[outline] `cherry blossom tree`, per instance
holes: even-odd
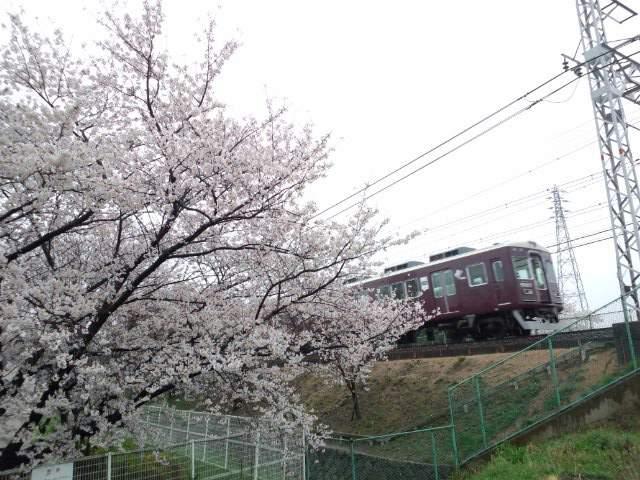
[[[0,466],[10,468],[88,451],[92,446],[114,444],[135,425],[135,410],[169,392],[190,395],[216,390],[215,408],[243,401],[284,423],[309,425],[313,419],[303,410],[289,382],[303,367],[306,353],[343,350],[354,356],[375,329],[357,330],[393,308],[370,301],[356,312],[346,337],[340,334],[343,316],[331,313],[354,298],[343,280],[371,269],[371,257],[396,241],[380,235],[381,225],[372,210],[362,207],[345,223],[317,220],[315,205],[303,202],[304,188],[327,172],[328,137],[314,135],[309,127],[296,128],[286,120],[286,110],[267,104],[262,116],[239,120],[230,116],[214,94],[220,71],[237,46],[232,42],[217,45],[212,21],[201,38],[202,56],[194,65],[176,65],[160,47],[163,19],[161,4],[147,1],[138,14],[107,13],[100,23],[105,33],[96,53],[86,50],[79,56],[58,31],[49,36],[30,30],[20,14],[10,16],[10,37],[0,60],[0,426]],[[404,326],[394,323],[393,336]]]
[[[329,382],[345,386],[350,396],[352,408],[351,421],[363,419],[358,392],[366,387],[367,379],[375,362],[385,360],[387,352],[396,346],[397,342],[407,331],[414,330],[422,326],[426,319],[420,302],[397,300],[388,297],[374,298],[370,292],[362,291],[355,297],[347,292],[343,292],[343,297],[333,305],[332,314],[337,321],[326,322],[322,332],[323,346],[331,344],[332,348],[320,348],[318,370]]]

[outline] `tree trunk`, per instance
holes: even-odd
[[[352,413],[351,420],[358,420],[358,421],[362,419],[361,411],[356,387],[355,382],[347,384],[351,393],[352,407]]]

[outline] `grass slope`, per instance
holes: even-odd
[[[428,426],[436,426],[448,423],[447,400],[446,395],[447,387],[496,362],[511,354],[506,353],[481,355],[466,357],[451,357],[379,362],[374,366],[366,389],[359,392],[363,417],[361,421],[351,421],[351,402],[347,389],[342,386],[331,385],[323,378],[309,374],[297,381],[297,387],[306,406],[314,410],[321,421],[337,432],[370,435],[407,430]],[[512,371],[506,373],[512,374],[518,370],[525,370],[531,367],[531,362],[544,362],[548,355],[546,351],[534,352],[519,365],[515,364]]]
[[[624,431],[617,427],[608,427],[575,434],[570,434],[557,439],[521,446],[507,445],[499,449],[492,457],[488,464],[478,467],[473,471],[459,472],[451,480],[607,480],[611,479],[640,480],[640,433]]]

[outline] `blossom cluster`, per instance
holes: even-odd
[[[287,121],[286,110],[267,104],[261,117],[233,119],[214,95],[217,76],[237,46],[234,42],[216,44],[213,22],[204,31],[201,59],[194,65],[176,65],[159,47],[164,17],[160,3],[144,2],[138,14],[109,12],[100,22],[104,35],[94,53],[76,54],[58,31],[49,36],[31,30],[19,14],[10,17],[11,34],[0,59],[0,451],[0,464],[7,468],[90,451],[95,446],[117,444],[141,407],[169,393],[208,399],[211,409],[251,405],[279,422],[311,428],[312,417],[302,407],[290,381],[305,368],[304,356],[313,351],[330,360],[340,350],[343,357],[358,358],[365,344],[377,352],[414,323],[397,319],[395,306],[373,301],[361,305],[344,280],[370,271],[372,256],[396,241],[382,236],[375,212],[363,206],[345,223],[315,219],[316,207],[302,200],[305,187],[327,173],[328,136],[316,136],[309,127],[296,128]]]

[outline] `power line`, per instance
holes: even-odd
[[[567,73],[565,70],[547,80],[526,93],[509,102],[491,113],[484,116],[479,120],[466,127],[454,135],[441,142],[435,146],[417,156],[364,187],[319,212],[310,219],[317,217],[355,197],[404,169],[433,152],[449,143],[490,119],[501,113],[522,100],[529,95],[533,93]]]
[[[574,249],[602,242],[608,240],[613,239],[613,235],[600,239],[595,240],[581,244],[572,246]],[[565,250],[560,250],[563,251]]]
[[[475,243],[486,242],[493,239],[520,232],[530,230],[550,224],[554,222],[554,218],[546,218],[548,219],[539,220],[528,224],[522,225],[498,232],[493,233],[485,236],[472,238],[469,240],[457,241],[455,245],[461,245]],[[572,217],[575,217],[587,214],[597,210],[597,209],[606,204],[603,202],[598,202],[579,209],[572,212]],[[456,232],[450,235],[440,237],[434,240],[434,244],[440,240],[444,240],[450,237],[453,237],[465,231],[473,230],[475,227]],[[440,251],[449,249],[455,246],[450,244],[443,248],[433,249]]]
[[[313,215],[310,220],[314,219],[364,192],[409,166],[431,153],[499,114],[567,73],[566,70],[546,80],[524,94],[488,115],[432,148],[409,161],[348,196]],[[534,101],[529,105],[512,114],[461,144],[427,163],[419,167],[408,174],[371,194],[364,197],[362,201],[369,199],[388,189],[457,150],[463,146],[480,137],[531,108],[580,79],[580,77],[576,77],[567,83]],[[328,217],[328,220],[356,206],[362,202],[357,202]],[[629,57],[633,56],[640,52],[640,50],[629,55]],[[583,62],[577,66],[587,65]],[[604,64],[600,69],[609,66]],[[597,57],[605,55],[605,52]]]
[[[538,200],[542,197],[546,198],[549,194],[549,189],[544,189],[513,200],[498,204],[486,209],[461,217],[424,229],[421,234],[427,234],[437,230],[469,220],[475,220],[489,216],[493,213],[501,210],[520,206],[522,210],[513,210],[506,214],[488,221],[485,219],[485,224],[519,213],[523,210],[527,210],[536,206],[546,203],[546,201],[538,202],[532,205],[522,208],[522,206],[534,200]],[[569,181],[558,186],[566,187],[566,191],[574,191],[582,189],[592,185],[598,181],[602,173],[597,172]],[[419,220],[414,220],[416,221],[408,222],[398,228],[402,228]]]
[[[487,236],[478,238],[478,240],[485,240],[494,238],[506,234],[515,233],[521,230],[530,229],[537,226],[541,226],[552,222],[553,218],[547,218],[535,222],[496,233],[491,234]],[[580,216],[595,210],[605,204],[602,202],[598,202],[572,212],[573,217]],[[476,229],[482,227],[489,222],[484,222],[481,224],[477,224],[457,231],[451,234],[439,237],[440,240],[452,236],[456,236],[462,233],[475,230]],[[540,203],[546,203],[546,200]],[[500,217],[501,219],[505,217]]]
[[[473,219],[479,217],[485,217],[497,210],[505,208],[511,208],[517,206],[521,203],[525,204],[541,196],[549,194],[549,189],[537,191],[519,198],[495,205],[487,209],[434,226],[423,230],[420,235],[443,227],[461,222],[468,219]],[[563,191],[572,192],[586,188],[596,183],[601,179],[603,175],[601,171],[596,171],[590,174],[558,184],[559,187],[563,187]],[[487,189],[476,193],[462,200],[446,206],[438,211],[439,213],[453,206],[464,202],[482,192],[495,189],[495,185]],[[398,227],[400,229],[426,218],[431,214],[407,222]],[[490,221],[492,221],[519,213],[519,211],[513,211],[509,214]],[[596,142],[593,141],[578,148],[581,149]],[[636,164],[640,163],[640,160],[635,160]],[[500,185],[507,183],[509,181],[504,181]],[[562,158],[556,156],[556,160]],[[532,208],[534,205],[526,208],[527,209]],[[531,172],[531,170],[525,173]]]
[[[482,194],[496,189],[497,188],[523,177],[528,176],[532,173],[548,166],[558,161],[568,157],[587,147],[597,143],[597,139],[589,142],[561,155],[539,165],[535,167],[522,172],[474,193],[464,198],[452,203],[450,203],[438,210],[438,213],[445,211],[468,201]],[[408,225],[429,217],[432,213],[429,213],[404,224],[401,227]]]
[[[426,163],[416,168],[400,178],[370,194],[365,196],[361,201],[350,205],[346,207],[334,214],[328,217],[328,219],[333,218],[367,200],[385,191],[435,163],[470,143],[483,136],[523,113],[529,110],[542,101],[546,97],[541,98],[515,112],[477,134],[471,137],[460,144]],[[552,95],[576,81],[578,77],[565,84],[546,96]],[[365,190],[370,188],[366,186]]]
[[[587,238],[604,233],[610,232],[612,230],[609,228],[602,230],[588,234],[573,238],[572,241],[575,241]],[[551,245],[545,246],[545,248],[549,249],[554,248],[560,246],[567,242],[561,242]],[[612,237],[607,237],[610,238]]]

